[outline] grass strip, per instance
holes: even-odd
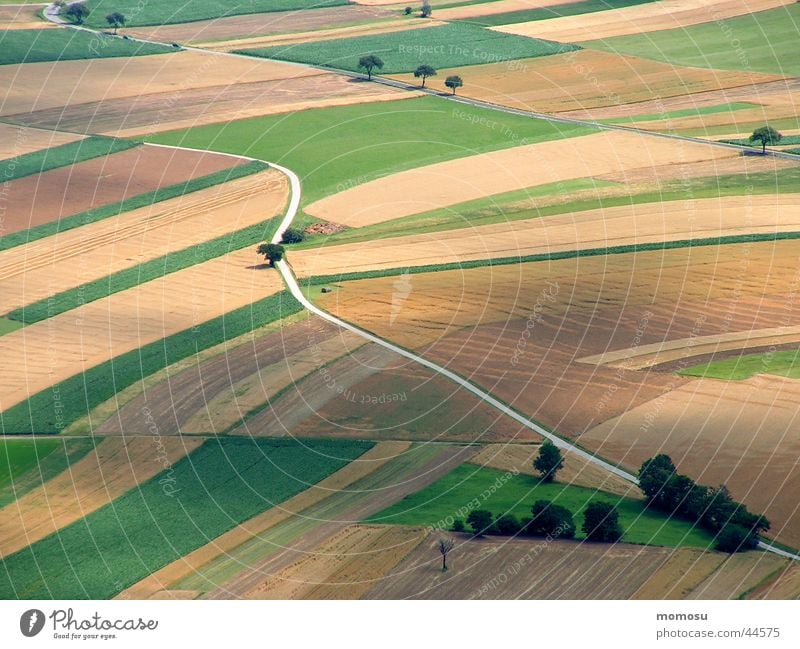
[[[467,22],[487,27],[551,19],[561,17],[578,15],[622,8],[654,2],[656,0],[584,0],[584,1],[561,4],[556,4],[546,7],[508,12],[464,19],[461,22]]]
[[[4,599],[108,599],[166,565],[202,546],[241,523],[305,490],[362,455],[375,444],[364,441],[221,438],[209,440],[171,467],[87,516],[41,540],[3,559],[0,563],[0,596]]]
[[[740,356],[713,361],[696,365],[679,371],[679,375],[703,378],[712,378],[724,380],[744,380],[758,374],[770,374],[793,379],[800,379],[800,349],[746,354]]]
[[[163,256],[67,290],[10,312],[7,316],[10,320],[28,324],[32,324],[60,314],[80,306],[181,270],[271,238],[280,223],[281,218],[274,218],[179,251],[169,253]]]
[[[122,139],[98,136],[94,136],[58,146],[29,153],[0,161],[0,178],[4,181],[10,181],[58,168],[75,164],[95,158],[106,156],[139,146],[140,142]]]
[[[249,163],[166,187],[125,199],[117,203],[94,208],[81,213],[65,217],[59,220],[45,223],[30,229],[0,237],[0,251],[5,250],[108,218],[197,191],[253,174],[268,168],[267,164],[255,161]]]
[[[564,251],[511,257],[495,258],[419,266],[403,267],[360,272],[354,272],[312,277],[301,280],[302,286],[307,287],[349,281],[394,276],[407,273],[414,274],[455,270],[463,270],[482,267],[560,260],[574,258],[669,250],[675,249],[746,243],[768,242],[800,239],[800,232],[779,232],[781,233],[747,234],[697,239],[647,243]]]
[[[271,322],[300,311],[302,307],[290,293],[283,291],[195,326],[121,355],[63,381],[38,393],[0,414],[0,424],[3,434],[56,434],[120,391],[173,363]]]

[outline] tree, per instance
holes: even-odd
[[[457,75],[451,75],[446,78],[445,82],[445,86],[452,89],[452,94],[456,95],[456,89],[463,86],[463,81],[461,77]]]
[[[463,519],[455,519],[452,525],[451,530],[454,532],[465,532],[465,525]]]
[[[708,502],[701,522],[703,526],[713,531],[721,530],[725,525],[731,522],[737,510],[738,505],[732,498],[727,488],[723,485],[718,488],[709,490]]]
[[[265,260],[269,262],[270,266],[274,267],[275,263],[283,258],[285,250],[283,246],[277,244],[267,243],[261,243],[257,249],[257,253],[264,256]]]
[[[566,508],[546,500],[537,500],[531,509],[533,517],[526,527],[527,534],[535,536],[550,536],[569,539],[574,537],[576,529],[572,513]]]
[[[538,471],[541,477],[542,482],[549,483],[553,481],[558,471],[564,466],[564,462],[561,451],[550,440],[545,440],[541,446],[538,454],[533,463],[534,469]]]
[[[106,20],[108,24],[114,28],[114,34],[116,35],[118,31],[118,28],[124,26],[126,22],[126,18],[122,13],[118,12],[114,12],[106,16]]]
[[[612,504],[606,502],[598,501],[590,504],[586,509],[584,515],[584,521],[582,529],[589,541],[613,543],[621,540],[623,533],[619,523],[619,518],[617,510]]]
[[[433,67],[429,65],[425,64],[418,66],[414,73],[414,78],[422,78],[422,82],[421,87],[425,88],[425,82],[428,77],[436,76],[437,72]]]
[[[467,522],[472,528],[475,535],[479,537],[488,532],[492,526],[493,520],[491,512],[484,510],[474,510],[467,516]]]
[[[521,531],[522,526],[518,518],[512,514],[506,514],[501,516],[495,521],[494,528],[498,534],[506,536],[512,536],[517,534]]]
[[[670,479],[676,474],[676,468],[670,457],[664,454],[660,454],[644,462],[641,466],[639,472],[639,486],[646,497],[649,504],[663,510],[664,496],[663,492]]]
[[[447,563],[447,556],[449,552],[453,549],[455,544],[452,538],[447,537],[438,540],[438,548],[440,553],[442,557],[442,571],[445,572],[448,570]]]
[[[717,536],[716,543],[716,549],[723,552],[732,553],[754,549],[758,546],[758,536],[742,526],[735,524],[728,524],[723,527]]]
[[[385,63],[377,55],[371,54],[372,55],[367,55],[360,58],[358,64],[359,69],[363,69],[367,71],[369,80],[371,80],[372,73],[375,68],[382,69]]]
[[[68,19],[80,26],[88,16],[91,11],[83,3],[73,3],[68,6],[65,13]]]
[[[432,14],[432,7],[428,0],[423,0],[423,2],[420,11],[420,16],[424,18],[429,18]]]
[[[410,15],[412,12],[413,11],[411,6],[406,6],[404,10],[404,14],[406,15]]]
[[[755,130],[748,140],[753,143],[758,142],[762,143],[762,154],[765,154],[767,145],[774,145],[779,143],[783,135],[768,125]]]
[[[302,242],[305,238],[305,234],[302,230],[298,228],[294,228],[290,227],[285,230],[282,235],[281,243],[286,244],[291,244],[298,243]]]

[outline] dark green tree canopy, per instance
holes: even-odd
[[[554,480],[558,471],[565,465],[561,451],[550,440],[545,440],[541,446],[538,455],[533,463],[534,469],[539,472],[542,481],[548,483]]]
[[[490,511],[484,510],[474,510],[467,516],[467,523],[472,527],[473,531],[476,536],[481,536],[489,532],[493,524],[493,517]]]
[[[463,86],[463,81],[461,77],[457,75],[451,75],[446,78],[445,82],[445,86],[451,89],[453,94],[455,94],[457,89]]]
[[[358,65],[359,69],[367,70],[368,75],[368,79],[370,79],[374,69],[383,69],[384,63],[382,59],[376,55],[371,54],[363,56],[359,59]]]
[[[766,146],[778,144],[782,138],[782,134],[770,126],[765,126],[755,130],[749,139],[753,143],[758,142],[762,144],[762,153],[766,153]]]
[[[622,529],[619,523],[619,516],[615,507],[610,503],[599,501],[589,504],[584,513],[584,521],[582,529],[589,541],[609,543],[613,543],[621,540],[623,535]]]
[[[257,253],[264,256],[266,261],[268,261],[270,265],[274,267],[275,263],[282,260],[285,252],[284,247],[278,244],[268,243],[261,243],[257,249]]]
[[[425,88],[425,82],[428,77],[436,76],[437,72],[432,66],[425,64],[418,66],[414,72],[414,78],[422,78],[422,82],[421,87]]]
[[[570,539],[575,537],[576,528],[572,513],[566,508],[546,500],[537,500],[532,507],[532,518],[526,525],[525,533],[535,536],[550,536],[554,538]]]

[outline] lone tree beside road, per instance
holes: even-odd
[[[257,253],[264,256],[266,261],[268,261],[271,267],[274,267],[276,262],[282,260],[284,255],[285,250],[283,246],[271,243],[261,243],[257,249]]]
[[[424,18],[429,18],[432,14],[432,6],[428,0],[423,0],[423,2],[420,11],[420,16]]]
[[[421,87],[424,88],[427,77],[437,76],[437,72],[432,66],[425,64],[418,66],[414,73],[414,78],[422,78],[422,82]]]
[[[118,12],[114,12],[106,16],[106,20],[108,24],[114,28],[114,35],[117,35],[118,29],[126,24],[126,19],[124,15]]]
[[[447,556],[449,552],[453,549],[455,544],[452,538],[443,538],[438,541],[438,548],[440,553],[442,557],[442,571],[445,572],[448,570],[447,563]]]
[[[372,73],[375,68],[382,69],[385,63],[376,55],[372,54],[371,55],[367,55],[360,58],[358,64],[359,69],[365,69],[368,75],[368,80],[371,80]]]
[[[767,145],[775,145],[779,143],[782,138],[782,134],[777,131],[773,128],[769,126],[765,126],[755,130],[748,140],[753,143],[758,142],[762,143],[762,154],[765,154]]]
[[[88,16],[90,11],[83,3],[73,3],[68,6],[65,12],[66,17],[76,24],[81,25]]]
[[[541,445],[537,458],[533,462],[534,469],[538,471],[541,477],[542,482],[549,483],[553,481],[558,471],[564,467],[564,461],[561,452],[551,441],[547,440]]]
[[[463,81],[461,77],[457,75],[451,75],[446,78],[445,82],[445,86],[452,90],[452,94],[456,95],[456,89],[463,86]]]

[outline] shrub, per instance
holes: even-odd
[[[286,244],[291,244],[298,243],[302,242],[305,238],[305,234],[302,229],[291,227],[285,230],[282,235],[281,243]]]
[[[590,504],[586,509],[582,529],[589,541],[612,543],[616,542],[622,539],[623,533],[619,521],[618,513],[615,507],[610,503],[598,501]]]
[[[491,531],[493,520],[492,514],[487,510],[475,510],[471,512],[467,518],[467,522],[471,527],[475,535],[479,537]]]
[[[452,525],[451,530],[454,532],[464,532],[466,528],[463,519],[455,519]]]
[[[512,514],[505,514],[497,519],[494,526],[494,529],[497,534],[507,536],[512,536],[518,534],[521,530],[522,526],[518,518]]]
[[[736,524],[729,524],[724,526],[717,536],[716,549],[720,551],[732,554],[737,552],[755,549],[758,544],[758,537],[743,526]]]
[[[547,500],[537,500],[531,509],[533,517],[525,523],[525,531],[528,535],[537,536],[549,536],[568,539],[574,538],[576,530],[573,515],[567,508],[553,503]]]

